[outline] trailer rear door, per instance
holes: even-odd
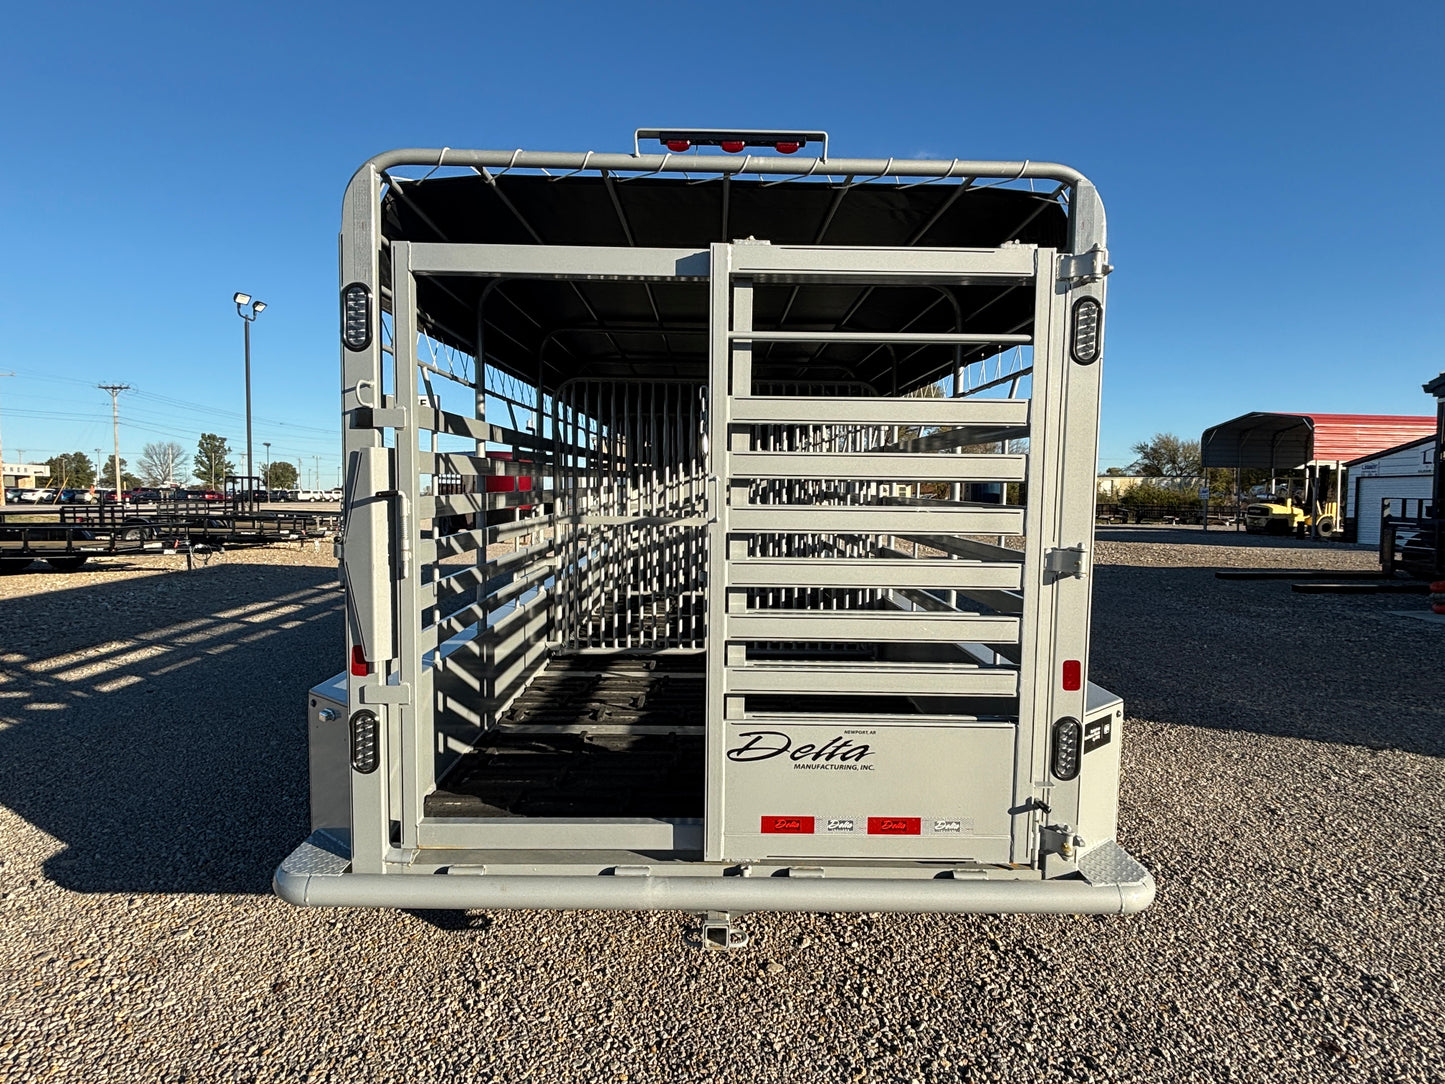
[[[844,249],[737,243],[712,246],[709,432],[713,497],[709,571],[707,859],[734,861],[788,858],[902,858],[1001,863],[1030,861],[1052,777],[1050,741],[1057,723],[1082,719],[1088,608],[1085,550],[1091,539],[1098,367],[1069,363],[1064,346],[1070,292],[1053,251],[1018,244],[990,250]],[[763,290],[831,287],[914,288],[982,280],[1014,283],[1036,296],[1032,328],[917,334],[905,328],[780,333],[754,330],[753,311]],[[927,344],[1010,344],[1032,354],[1031,394],[945,398],[897,397],[889,387],[830,386],[800,370],[796,385],[766,386],[751,377],[755,352],[808,342],[821,372],[830,343],[875,344],[885,384],[888,360]]]

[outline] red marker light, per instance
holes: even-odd
[[[680,153],[689,150],[692,145],[689,140],[681,139],[672,139],[665,141],[665,146],[671,151]]]
[[[729,153],[738,153],[744,150],[746,146],[745,141],[725,140],[719,143],[722,150]]]
[[[1065,691],[1079,691],[1082,687],[1082,669],[1080,660],[1064,660],[1062,668],[1062,686]]]
[[[794,141],[778,141],[774,146],[777,151],[783,154],[792,154],[799,150],[803,145],[801,142]]]
[[[350,668],[351,676],[366,677],[371,675],[371,668],[363,653],[363,646],[359,645],[353,645]]]

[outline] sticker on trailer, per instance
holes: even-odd
[[[919,835],[921,831],[921,819],[917,817],[869,817],[868,822],[868,834],[873,835]]]
[[[727,758],[735,762],[757,762],[782,757],[798,770],[872,770],[874,765],[862,763],[875,755],[869,745],[840,733],[820,743],[796,740],[793,734],[777,730],[750,730],[739,735],[745,742],[728,749]]]
[[[1091,721],[1085,726],[1083,744],[1083,753],[1087,753],[1110,743],[1112,739],[1112,721],[1109,717]]]
[[[1010,862],[1016,728],[1006,723],[947,726],[901,721],[862,728],[836,724],[757,719],[728,722],[720,759],[723,765],[724,855],[740,861],[785,856],[910,858]]]
[[[810,816],[782,816],[775,815],[761,817],[761,833],[766,834],[812,834],[814,830],[814,818]]]
[[[930,830],[933,835],[955,835],[972,834],[974,830],[974,823],[972,818],[947,818],[935,820],[931,823]]]

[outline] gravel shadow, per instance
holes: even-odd
[[[1402,595],[1309,595],[1292,593],[1289,581],[1221,581],[1214,578],[1214,568],[1096,565],[1090,679],[1123,697],[1128,715],[1160,722],[1445,756],[1445,732],[1437,683],[1445,663],[1445,629],[1389,613],[1419,605],[1424,600]]]
[[[308,831],[305,690],[338,669],[342,600],[332,568],[236,563],[122,580],[76,575],[77,586],[0,599],[0,802],[66,846],[44,866],[54,883],[77,892],[266,893],[275,863]]]

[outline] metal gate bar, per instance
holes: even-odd
[[[701,384],[670,380],[635,381],[580,378],[561,385],[555,398],[553,428],[567,450],[557,458],[556,483],[560,506],[559,619],[557,641],[561,650],[608,649],[621,651],[696,650],[705,647],[704,580],[707,546]]]

